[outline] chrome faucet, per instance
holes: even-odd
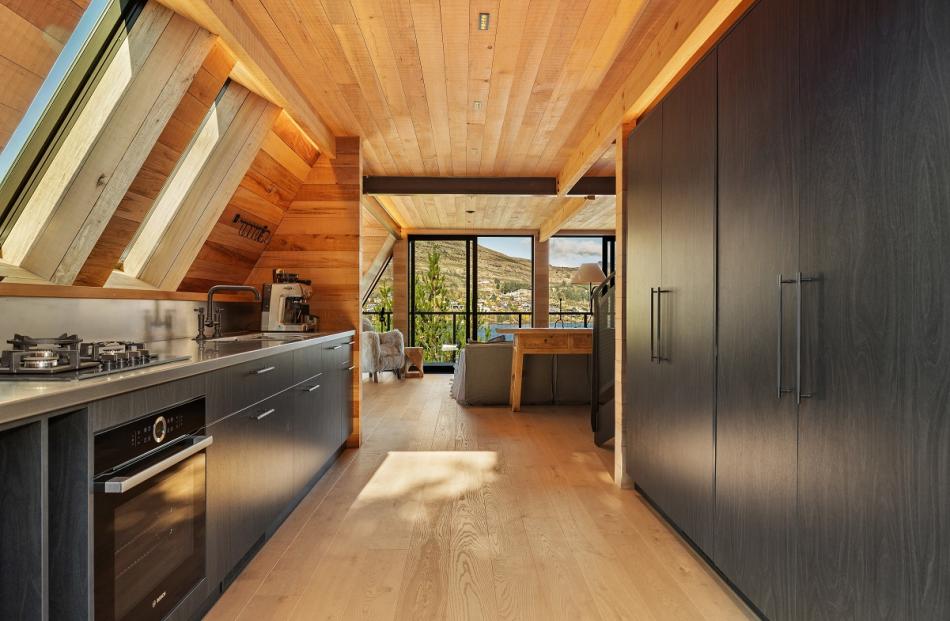
[[[223,309],[221,308],[215,309],[213,300],[215,293],[223,291],[247,291],[254,294],[255,301],[261,301],[261,295],[255,287],[246,285],[214,285],[208,290],[206,308],[199,307],[194,310],[198,313],[198,333],[194,339],[199,342],[203,342],[206,338],[205,333],[205,329],[209,327],[213,328],[212,338],[219,338],[221,335],[221,324]]]

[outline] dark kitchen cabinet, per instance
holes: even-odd
[[[709,542],[713,509],[714,477],[715,341],[715,294],[716,272],[715,237],[716,209],[716,55],[714,51],[691,70],[663,102],[661,287],[657,297],[657,351],[661,374],[663,423],[670,432],[659,437],[667,484],[657,500],[667,513],[694,542],[705,548]]]
[[[628,445],[632,449],[631,476],[652,501],[698,545],[708,544],[712,525],[714,454],[715,356],[716,60],[715,52],[701,61],[642,123],[628,140],[627,287],[628,296],[627,399],[633,418]]]
[[[810,619],[950,619],[950,332],[950,116],[950,3],[940,0],[822,2],[801,0],[801,89],[805,154],[801,187],[801,271],[817,280],[804,286],[802,389],[813,396],[802,401],[799,417],[800,616]]]
[[[716,429],[716,504],[713,547],[706,552],[767,617],[775,621],[795,619],[795,579],[798,412],[794,393],[796,285],[795,281],[798,270],[798,195],[801,146],[801,119],[798,95],[798,0],[761,0],[719,45],[718,116],[719,138],[718,249],[718,387]]]
[[[295,387],[294,426],[296,440],[294,446],[294,486],[297,491],[303,490],[306,486],[318,473],[332,453],[329,425],[329,419],[332,412],[325,401],[327,393],[327,376],[324,371]]]
[[[662,489],[656,439],[663,431],[655,398],[659,391],[652,388],[660,386],[660,371],[655,359],[655,290],[660,281],[661,156],[662,142],[662,106],[647,115],[631,134],[626,145],[625,202],[627,229],[625,235],[626,320],[624,400],[628,423],[626,431],[629,450],[628,473],[644,491]]]

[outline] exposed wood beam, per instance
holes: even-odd
[[[183,163],[169,182],[152,215],[130,251],[126,263],[126,272],[159,289],[174,290],[178,288],[255,157],[279,112],[276,107],[233,82],[217,105],[214,113],[182,159]]]
[[[511,196],[557,196],[557,179],[552,177],[411,177],[389,176],[366,176],[363,183],[363,193],[370,195],[394,195],[398,196],[421,195],[488,195]],[[614,195],[614,177],[583,177],[567,194],[571,196],[604,195]]]
[[[334,135],[310,104],[299,86],[290,76],[270,46],[249,23],[237,3],[230,0],[158,0],[162,3],[213,33],[219,35],[239,60],[238,76],[246,86],[272,102],[286,109],[293,118],[309,136],[323,154],[331,158],[336,158],[336,141]]]
[[[588,202],[586,198],[568,197],[560,200],[556,209],[541,226],[539,234],[539,241],[544,242],[548,240],[554,235],[579,211],[584,208]]]
[[[159,5],[148,5],[99,82],[30,198],[23,215],[17,222],[4,246],[4,255],[11,262],[57,284],[72,284],[83,265],[214,43],[214,37],[188,20]]]
[[[364,196],[362,202],[365,209],[392,235],[397,239],[403,239],[403,234],[404,226],[395,219],[388,209],[381,204],[376,196]]]
[[[657,42],[651,54],[643,56],[605,108],[593,122],[590,129],[569,157],[558,177],[558,192],[564,196],[609,148],[616,138],[618,127],[636,120],[651,108],[655,102],[711,48],[731,25],[735,23],[754,0],[693,0],[689,2],[679,2],[654,37]]]

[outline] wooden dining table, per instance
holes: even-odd
[[[520,411],[521,405],[524,359],[525,355],[538,354],[548,355],[567,354],[592,354],[593,329],[587,328],[506,328],[496,331],[500,334],[512,334],[514,339],[512,353],[510,400],[512,411]]]

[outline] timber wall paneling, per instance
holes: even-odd
[[[71,284],[158,138],[214,43],[213,36],[191,22],[156,3],[148,3],[101,80],[34,191],[4,246],[4,259],[57,284]]]
[[[541,241],[536,234],[533,238],[534,249],[533,254],[534,261],[533,288],[533,311],[532,326],[539,328],[548,327],[549,323],[550,288],[549,283],[550,264],[549,253],[549,240]]]
[[[0,151],[4,147],[28,108],[89,3],[89,0],[0,0],[0,27],[4,35],[0,38],[0,83],[3,87],[0,91]]]
[[[407,238],[403,238],[396,241],[393,251],[393,328],[401,331],[408,342],[409,334],[409,262],[408,258],[409,246]]]
[[[104,286],[161,192],[215,100],[235,64],[234,56],[219,42],[215,43],[145,161],[84,264],[73,284],[85,286]]]
[[[177,290],[201,249],[250,167],[279,112],[275,106],[232,81],[222,98],[210,123],[219,134],[198,173],[189,163],[186,155],[171,181],[173,185],[178,176],[183,177],[180,198],[170,206],[174,212],[164,225],[151,227],[154,217],[150,218],[148,236],[145,228],[130,252],[125,272],[159,289]],[[219,126],[218,111],[224,117],[226,109],[235,111],[226,126]],[[137,263],[130,267],[134,257]]]
[[[312,281],[313,295],[310,301],[311,312],[318,316],[321,330],[358,330],[361,323],[360,269],[361,251],[360,241],[362,210],[362,164],[360,138],[336,138],[337,151],[335,160],[320,156],[288,209],[270,242],[247,279],[247,284],[258,285],[271,281],[273,268],[282,268]],[[361,386],[359,368],[359,338],[355,338],[354,349],[353,394],[354,408],[353,435],[347,443],[358,447],[360,439],[359,415]]]
[[[180,291],[206,291],[214,284],[243,284],[248,278],[267,246],[268,238],[257,241],[240,235],[240,223],[235,223],[235,217],[249,220],[259,225],[268,227],[269,235],[273,235],[319,156],[315,147],[285,112],[281,112],[270,131],[266,135],[260,150],[215,225],[179,287]],[[271,281],[267,279],[253,285]]]

